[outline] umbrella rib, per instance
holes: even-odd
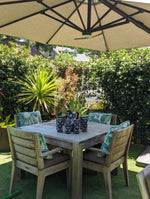
[[[44,14],[44,15],[53,19],[59,22],[68,26],[81,32],[82,32],[82,29],[77,26],[74,26],[65,22],[66,21],[61,21],[61,20],[54,17],[45,13],[46,12],[44,12],[40,14]]]
[[[20,21],[35,15],[40,14],[43,10],[42,11],[39,11],[35,13],[33,13],[29,15],[23,17],[15,20],[7,23],[0,26],[0,28],[3,28],[4,27],[12,24]],[[47,11],[47,9],[46,9],[43,11]]]
[[[52,18],[56,20],[62,22],[60,23],[64,23],[64,24],[69,26],[77,30],[82,31],[82,29],[72,22],[68,20],[69,19],[65,17],[59,13],[57,11],[53,10],[54,9],[50,7],[41,1],[40,4],[44,6],[48,9],[50,10],[60,17],[65,20],[64,22],[50,15],[47,15],[45,12],[44,14],[51,17]],[[68,23],[66,23],[67,20]]]
[[[150,11],[136,6],[132,5],[119,1],[119,2],[115,0],[111,0],[109,1],[118,2],[120,4],[124,5],[128,7],[129,7],[140,10],[142,13],[143,11],[146,12],[150,13]]]
[[[77,5],[76,1],[74,0],[73,0],[78,14],[84,29],[85,31],[86,28],[84,24],[83,20],[80,13],[79,8]],[[84,2],[83,0],[82,4]]]
[[[119,23],[117,23],[123,20],[126,20],[126,23],[129,23],[128,19],[127,19],[123,17],[119,19],[111,22],[103,26],[97,27],[91,31],[94,32],[105,29],[110,28],[117,26],[118,26]],[[140,11],[138,11],[130,15],[126,15],[128,16],[132,16],[136,15],[140,13]]]
[[[106,49],[106,52],[109,52],[108,44],[107,43],[105,35],[103,30],[102,29],[102,34],[104,41]],[[101,19],[100,19],[96,8],[94,2],[93,3],[94,7],[96,15],[97,15],[98,21],[97,21],[100,25],[101,27]],[[101,18],[105,15],[106,16],[105,14],[107,13],[105,13]],[[112,10],[110,9],[109,9],[110,11]],[[93,1],[94,0],[92,0],[92,1]],[[108,12],[108,11],[107,10],[107,12]],[[93,27],[93,26],[92,25],[92,27]]]
[[[92,29],[105,17],[107,16],[112,9],[113,8],[109,8],[108,11],[105,12],[101,18],[98,18],[98,21],[90,28]],[[116,6],[118,3],[117,1],[112,7]],[[95,9],[96,9],[96,8],[95,7]]]
[[[46,43],[48,44],[51,40],[62,27],[63,27],[64,23],[62,24],[61,25],[50,38]],[[68,18],[68,19],[73,15],[76,10],[77,9],[73,10],[73,11]],[[80,2],[80,5],[79,3],[78,8],[82,5],[83,2]]]
[[[3,28],[4,27],[12,24],[20,21],[30,17],[41,13],[41,12],[45,12],[49,10],[47,9],[43,9],[45,10],[41,10],[37,12],[31,14],[23,17],[15,20],[7,23],[0,26],[0,28]],[[64,2],[60,4],[54,6],[51,8],[54,8],[67,3],[71,1],[67,1],[65,2]],[[29,1],[31,0],[26,0]],[[36,1],[38,0],[33,0]],[[18,2],[21,3],[23,2]]]
[[[95,32],[106,29],[111,28],[122,25],[129,23],[130,22],[126,19],[125,21],[118,23],[114,24],[114,22],[109,23],[101,27],[98,27],[92,30],[92,32]],[[123,18],[122,20],[124,20]],[[118,21],[117,19],[116,21]],[[119,21],[121,21],[120,19]]]
[[[5,2],[1,2],[0,5],[4,5],[13,4],[20,4],[21,3],[32,2],[36,0],[24,0],[22,1],[15,1]]]
[[[113,7],[111,6],[113,5],[106,0],[98,0],[105,5],[110,8],[112,7],[113,8],[112,9],[120,15],[127,19],[131,22],[138,27],[142,29],[146,32],[150,34],[150,29],[144,24],[143,23],[136,20],[128,15],[118,8],[117,7]]]

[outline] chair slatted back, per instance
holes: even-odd
[[[133,130],[134,126],[135,125],[130,125],[130,126],[124,129],[118,131],[114,131],[113,134],[110,144],[109,149],[110,155],[107,155],[105,161],[105,163],[109,165],[110,164],[123,157],[127,157],[128,152],[130,143]]]
[[[17,129],[12,127],[8,127],[8,133],[10,145],[11,150],[12,154],[12,157],[14,161],[19,161],[25,164],[28,164],[34,166],[38,168],[44,168],[44,163],[43,158],[40,157],[41,149],[38,134],[21,131]]]

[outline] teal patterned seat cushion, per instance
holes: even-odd
[[[105,124],[110,124],[112,116],[112,114],[110,113],[104,113],[92,112],[94,113],[89,113],[88,116],[88,121],[91,122],[95,122]]]
[[[112,136],[114,131],[117,131],[125,128],[129,126],[130,125],[130,121],[126,121],[120,124],[121,125],[113,126],[111,127],[108,132],[103,143],[104,144],[102,144],[100,149],[108,151],[109,145],[111,141]],[[102,157],[106,155],[105,154],[100,152],[99,154],[98,152],[98,157]]]
[[[34,112],[20,112],[16,115],[18,115],[19,125],[21,126],[25,126],[33,124],[41,123],[42,121],[40,111],[36,111]]]

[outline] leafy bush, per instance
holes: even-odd
[[[65,73],[68,67],[73,68],[73,74],[78,76],[76,87],[71,93],[72,93],[76,90],[81,92],[83,97],[88,96],[97,96],[98,100],[103,99],[102,107],[118,115],[118,123],[129,119],[133,123],[135,124],[134,134],[134,138],[140,138],[144,144],[150,144],[150,119],[149,115],[150,105],[150,53],[150,49],[132,49],[132,51],[124,50],[114,52],[106,54],[102,53],[100,58],[91,60],[88,62],[76,62],[72,55],[66,54],[62,54],[53,60],[44,59],[40,56],[30,57],[29,52],[25,47],[16,48],[15,44],[11,44],[10,48],[0,44],[0,87],[4,95],[6,96],[4,100],[1,100],[1,104],[0,109],[4,120],[9,115],[13,116],[16,112],[23,111],[28,111],[32,110],[33,106],[26,106],[17,103],[17,94],[21,93],[22,87],[17,84],[18,79],[23,78],[27,75],[34,69],[35,71],[42,67],[43,67],[49,72],[54,71],[62,80],[62,84],[65,80]],[[64,87],[61,84],[60,89]],[[74,82],[70,82],[70,85]],[[66,89],[69,89],[67,85]]]
[[[107,102],[110,110],[118,115],[119,122],[121,122],[129,119],[133,123],[135,124],[134,137],[136,138],[140,137],[143,143],[149,144],[150,134],[150,119],[149,115],[150,105],[150,94],[149,90],[150,86],[150,49],[135,49],[130,52],[126,50],[118,51],[110,53],[107,58],[104,54],[98,63],[99,65],[96,75],[96,78],[99,77],[99,84],[102,89],[103,93],[101,93]],[[147,138],[145,140],[145,134]]]
[[[32,104],[26,105],[21,103],[17,103],[18,99],[18,95],[22,90],[22,86],[17,84],[18,80],[18,79],[22,79],[26,77],[24,76],[31,74],[33,70],[34,72],[40,68],[44,67],[48,71],[52,71],[52,67],[48,59],[45,59],[40,56],[31,57],[29,53],[30,51],[24,46],[18,46],[14,43],[11,42],[9,46],[9,47],[5,45],[0,44],[0,89],[1,87],[3,93],[5,96],[5,98],[1,103],[0,109],[2,113],[2,117],[3,121],[9,114],[13,119],[14,114],[21,111],[32,111],[33,107],[33,105]]]
[[[0,88],[1,88],[4,95],[5,95],[5,99],[1,102],[3,109],[3,119],[4,119],[9,115],[15,115],[13,114],[22,108],[16,103],[17,99],[16,94],[20,93],[21,91],[21,87],[19,87],[16,83],[16,82],[18,79],[18,77],[22,77],[23,76],[27,73],[27,68],[28,70],[26,63],[28,56],[29,58],[28,50],[24,47],[17,48],[16,49],[15,44],[11,43],[11,47],[9,48],[10,47],[4,45],[0,45],[0,71],[1,69],[0,76]]]

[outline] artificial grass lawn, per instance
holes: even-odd
[[[112,175],[112,189],[113,199],[141,199],[141,196],[136,179],[136,174],[144,168],[135,166],[136,159],[144,150],[146,146],[131,144],[130,149],[128,156],[128,165],[130,185],[129,187],[126,187],[125,184],[122,167],[121,168],[121,172],[119,176]],[[65,172],[61,172],[47,177],[45,183],[43,195],[43,199],[71,199],[71,193],[68,192],[66,188],[66,179]],[[87,172],[85,172],[83,178],[83,199],[106,199],[106,195],[104,182],[103,175],[100,173],[97,175]],[[9,189],[11,169],[11,157],[10,153],[0,153],[0,199],[9,194]],[[25,179],[21,180],[18,177],[15,184],[15,190],[21,190],[22,194],[15,197],[17,199],[35,199],[36,187],[36,176],[31,174],[27,173]]]

